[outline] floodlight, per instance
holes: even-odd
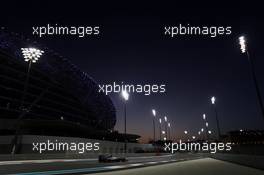
[[[240,48],[242,53],[245,53],[246,51],[246,41],[244,36],[240,36],[239,39]]]
[[[129,98],[129,95],[127,91],[125,90],[122,91],[122,96],[125,100],[126,102]]]
[[[156,110],[154,109],[152,109],[152,113],[155,118],[156,115]]]
[[[216,98],[213,96],[211,99],[212,104],[215,104]]]
[[[37,61],[44,52],[44,51],[34,48],[21,48],[23,56],[26,62],[31,61],[34,63]]]

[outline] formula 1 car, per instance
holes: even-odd
[[[115,157],[110,154],[105,154],[107,155],[99,155],[98,160],[100,163],[104,163],[119,162],[125,162],[128,160],[124,157]]]

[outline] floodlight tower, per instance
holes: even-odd
[[[36,63],[41,56],[44,52],[44,51],[34,48],[21,48],[22,53],[25,61],[28,62],[28,67],[27,71],[26,80],[24,86],[23,94],[22,97],[20,109],[22,110],[26,110],[24,106],[24,103],[27,90],[28,86],[28,82],[29,80],[30,74],[32,63]]]
[[[207,122],[205,123],[206,127],[206,132],[207,140],[209,143],[210,138],[209,137],[208,131],[209,123]]]
[[[208,124],[206,114],[203,114],[203,119],[205,123],[205,127],[207,140],[209,140],[208,129]]]
[[[28,112],[28,110],[24,105],[26,95],[27,91],[30,74],[32,63],[36,63],[44,52],[44,51],[34,48],[21,48],[21,51],[24,58],[24,61],[28,62],[27,72],[26,76],[26,80],[24,85],[22,97],[20,107],[21,112],[22,110],[22,114],[26,112]],[[15,129],[15,134],[11,144],[12,146],[11,154],[15,154],[17,151],[18,140],[18,136],[20,131],[20,121],[22,120],[23,116],[24,115],[20,115],[17,120],[17,125]]]
[[[186,142],[188,139],[188,131],[186,129],[184,132],[186,138]]]
[[[171,125],[172,124],[168,123],[168,140],[171,140]]]
[[[124,151],[125,155],[127,151],[127,139],[126,132],[127,134],[126,121],[126,117],[127,119],[126,114],[127,116],[126,104],[129,98],[129,93],[125,90],[123,90],[121,96],[122,94],[122,96],[124,100],[124,129],[125,139],[124,143],[125,142],[124,147]]]
[[[160,136],[160,142],[161,140],[162,131],[161,128],[162,120],[163,119],[159,118],[159,124]]]
[[[218,138],[219,141],[221,135],[219,122],[218,115],[216,107],[216,99],[213,95],[213,97],[211,97],[211,103],[213,106],[215,113],[216,122],[217,126]]]
[[[264,108],[261,94],[259,86],[257,79],[255,68],[254,60],[251,58],[248,50],[247,43],[245,36],[240,36],[239,39],[239,43],[242,54],[246,54],[247,56],[250,67],[251,73],[255,88],[258,101],[262,116],[263,120],[264,118]]]
[[[153,119],[153,140],[155,143],[156,137],[155,125],[156,111],[155,109],[154,109],[152,109]]]
[[[168,122],[167,116],[164,116],[164,119],[165,123],[164,121],[165,129],[165,135],[167,139],[168,137],[167,132],[168,134],[167,129],[167,120]]]

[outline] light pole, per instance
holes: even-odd
[[[161,135],[162,133],[161,128],[162,120],[163,119],[159,118],[159,122],[160,126],[159,124],[160,136],[160,142],[161,140]]]
[[[126,132],[127,134],[126,127],[126,112],[127,114],[126,108],[126,104],[129,98],[129,95],[127,91],[125,90],[122,91],[122,96],[124,100],[124,129],[125,139],[124,144],[125,142],[124,147],[124,151],[125,155],[127,151],[126,152],[127,148],[127,139]]]
[[[256,93],[259,104],[261,111],[261,113],[264,120],[264,108],[262,99],[261,95],[260,90],[257,79],[256,74],[254,61],[250,56],[246,42],[246,40],[244,36],[240,36],[239,39],[240,48],[242,53],[247,55],[248,61],[249,62],[251,71],[252,77],[256,91]]]
[[[210,137],[209,139],[208,129],[209,123],[207,122],[205,123],[206,127],[206,133],[207,139],[209,142]]]
[[[185,130],[184,133],[186,137],[186,142],[188,139],[188,132],[189,131]]]
[[[155,133],[156,135],[155,126],[155,122],[156,114],[156,110],[154,109],[152,109],[153,119],[153,139],[154,143],[156,139]]]
[[[168,138],[167,132],[168,134],[167,129],[167,122],[168,120],[166,116],[164,116],[164,119],[165,123],[164,121],[165,129],[165,137]]]
[[[27,110],[24,106],[24,103],[27,90],[30,73],[31,68],[32,64],[32,63],[36,63],[40,57],[44,52],[44,51],[34,48],[21,48],[22,54],[24,58],[25,61],[28,62],[28,67],[26,76],[26,80],[24,86],[21,102],[20,108],[22,111],[22,114],[24,113],[23,112],[27,112]],[[17,149],[18,142],[18,138],[20,127],[20,122],[22,119],[24,115],[23,115],[20,115],[17,120],[17,124],[15,132],[15,135],[13,139],[12,140],[12,147],[11,154],[15,154]]]
[[[166,141],[167,139],[165,134],[167,133],[163,130],[162,133],[163,136],[164,134],[163,140]]]
[[[172,124],[168,123],[168,140],[171,140],[171,125]]]
[[[195,140],[197,138],[194,136],[192,136],[192,139]]]
[[[208,124],[206,114],[203,114],[203,119],[205,122],[205,124],[206,128],[205,126],[206,130],[205,128],[207,140],[209,140],[208,131]]]
[[[21,107],[20,105],[21,110],[26,110],[25,106],[24,108],[24,103],[27,90],[28,84],[30,73],[32,63],[36,63],[37,61],[44,52],[44,51],[34,48],[21,48],[22,53],[25,61],[28,62],[28,66],[26,78],[26,83],[25,81],[24,87],[21,103]]]
[[[219,122],[218,115],[215,102],[216,102],[216,98],[214,96],[212,97],[211,98],[211,102],[213,106],[215,113],[217,128],[218,136],[218,140],[219,140],[221,135]]]

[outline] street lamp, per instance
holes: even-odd
[[[207,121],[205,124],[206,128],[206,132],[207,140],[209,141],[208,129],[209,123]]]
[[[123,90],[121,96],[122,94],[122,96],[124,100],[124,128],[125,140],[124,149],[124,153],[126,153],[127,147],[127,139],[126,135],[127,131],[126,124],[126,117],[127,113],[126,108],[126,104],[129,98],[129,93],[125,90]]]
[[[165,123],[164,121],[166,135],[166,138],[168,138],[167,135],[167,123],[166,123],[168,120],[166,116],[164,116],[164,119]]]
[[[209,140],[208,131],[208,124],[206,114],[203,114],[203,120],[205,121],[205,125],[206,127],[205,128],[207,140]],[[211,100],[212,103],[215,103],[215,98],[214,96]]]
[[[155,133],[156,135],[155,126],[155,122],[156,114],[156,110],[154,109],[152,109],[153,119],[153,139],[154,143],[156,139],[154,138],[156,138]]]
[[[166,135],[166,130],[165,132],[163,129],[162,134],[165,135],[163,138],[164,141],[168,140],[167,139],[165,133]]]
[[[188,138],[188,131],[186,130],[185,129],[184,133],[186,137],[186,141]]]
[[[221,132],[220,131],[220,127],[219,123],[217,110],[216,107],[216,99],[213,95],[213,97],[211,97],[211,102],[214,108],[216,121],[218,134],[218,141],[220,138]]]
[[[261,94],[259,86],[256,75],[255,66],[254,61],[250,56],[247,45],[246,40],[244,36],[240,36],[239,38],[239,42],[241,51],[243,54],[246,53],[248,60],[250,66],[251,72],[252,77],[256,91],[257,98],[258,100],[262,115],[262,116],[264,120],[264,108]]]
[[[171,125],[172,124],[168,123],[168,140],[171,140]]]
[[[160,123],[159,127],[160,133],[160,142],[161,140],[161,132],[162,134],[161,127],[162,120],[163,119],[159,118],[159,123]]]

